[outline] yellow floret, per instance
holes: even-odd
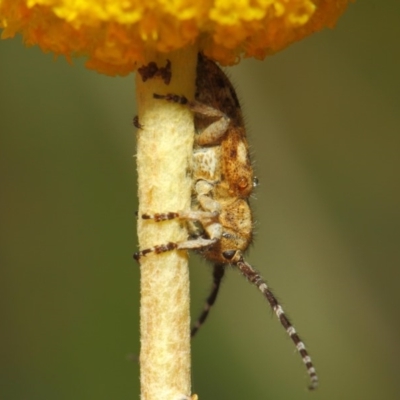
[[[143,60],[145,48],[163,52],[169,52],[197,42],[204,53],[225,65],[235,63],[242,57],[251,57],[261,58],[278,51],[295,41],[325,27],[333,27],[350,0],[166,0],[0,0],[0,28],[3,28],[2,38],[13,37],[16,33],[21,33],[27,45],[38,45],[44,50],[70,58],[81,55],[88,57],[87,66],[103,73],[124,75],[134,70],[137,62]]]

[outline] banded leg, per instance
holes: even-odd
[[[204,307],[202,312],[196,322],[193,326],[191,330],[191,337],[193,338],[208,317],[209,312],[211,308],[214,304],[218,294],[221,282],[225,272],[225,266],[222,264],[215,264],[213,271],[213,285],[210,294],[206,300],[206,303]]]
[[[199,221],[203,224],[206,224],[218,220],[219,213],[215,211],[214,212],[204,211],[195,211],[189,210],[187,211],[173,212],[159,213],[155,213],[151,214],[145,213],[141,215],[141,218],[147,220],[154,220],[155,222],[168,221],[166,220],[180,219],[184,220]]]
[[[202,249],[206,247],[210,246],[216,243],[218,239],[208,239],[200,237],[199,238],[178,242],[169,242],[159,245],[144,249],[138,252],[134,253],[133,257],[137,262],[143,257],[151,253],[159,254],[170,251],[175,250],[193,250]]]
[[[207,238],[199,237],[192,239],[179,242],[169,242],[144,249],[134,254],[133,256],[136,261],[139,261],[141,257],[145,256],[150,253],[158,254],[174,250],[191,250],[202,249],[216,243],[219,237]],[[218,217],[218,212],[198,211],[188,211],[162,213],[146,214],[142,214],[142,219],[151,219],[157,222],[165,221],[175,219],[179,219],[200,221],[204,226],[220,226],[214,222]]]
[[[309,390],[313,390],[317,388],[319,380],[314,367],[312,361],[304,344],[289,320],[286,316],[280,304],[263,279],[253,267],[243,260],[242,255],[236,264],[242,274],[261,291],[268,301],[271,307],[295,345],[306,367],[310,380]]]
[[[207,125],[196,137],[196,143],[201,146],[210,145],[219,143],[229,127],[230,119],[226,114],[219,109],[206,105],[195,100],[191,101],[184,96],[173,94],[162,95],[154,93],[153,96],[156,99],[163,99],[169,102],[183,105],[188,107],[193,112],[207,118],[213,119],[215,120]]]

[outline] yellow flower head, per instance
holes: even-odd
[[[325,27],[333,27],[337,19],[344,10],[350,0],[0,0],[0,28],[3,28],[2,38],[13,37],[17,32],[21,32],[27,45],[37,44],[44,50],[69,57],[83,55],[88,58],[87,66],[103,73],[124,75],[134,70],[138,61],[143,62],[145,48],[161,52],[169,52],[197,42],[201,50],[210,57],[224,64],[234,64],[241,56],[262,58],[283,48],[289,44]]]

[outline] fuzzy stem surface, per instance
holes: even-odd
[[[194,97],[197,54],[196,48],[192,47],[169,54],[147,53],[145,65],[152,61],[159,67],[165,67],[168,59],[171,63],[171,81],[167,85],[159,75],[144,82],[140,73],[136,73],[136,84],[139,118],[142,129],[137,129],[137,155],[139,214],[147,213],[176,211],[189,209],[192,183],[190,175],[194,134],[193,115],[186,107],[153,98],[153,93],[162,94],[172,93],[186,96],[189,100]],[[141,292],[140,331],[141,339],[140,362],[141,400],[180,400],[191,394],[190,373],[190,330],[188,257],[186,252],[170,251],[162,254],[151,253],[141,258]],[[138,223],[139,246],[142,249],[169,242],[176,242],[187,239],[187,232],[183,223],[178,220],[156,222],[139,218]]]

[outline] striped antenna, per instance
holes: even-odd
[[[306,367],[310,380],[309,390],[315,390],[318,386],[319,380],[315,369],[304,343],[300,338],[295,329],[285,314],[281,306],[275,296],[269,288],[265,281],[253,267],[244,261],[243,257],[240,257],[239,261],[235,264],[243,275],[253,284],[258,288],[268,301],[271,307],[295,345]]]

